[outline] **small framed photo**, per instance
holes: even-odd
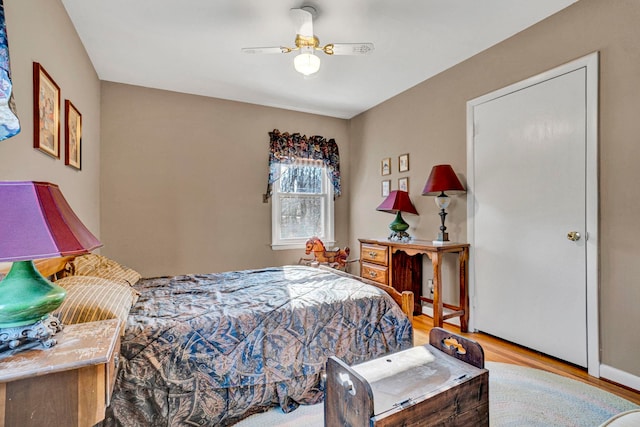
[[[34,147],[55,158],[60,158],[60,88],[42,66],[38,62],[33,62],[34,106]]]
[[[383,180],[382,182],[381,189],[381,193],[382,197],[386,197],[390,194],[391,180]]]
[[[408,192],[409,190],[409,179],[408,177],[398,178],[398,189],[402,191]]]
[[[407,153],[408,154],[403,154],[399,156],[398,162],[399,166],[399,172],[405,172],[409,171],[409,154]]]
[[[391,158],[384,158],[381,162],[381,175],[385,176],[386,175],[390,175],[391,173]]]
[[[69,100],[65,100],[65,165],[68,165],[79,170],[81,169],[81,153],[82,131],[82,118],[81,114]]]

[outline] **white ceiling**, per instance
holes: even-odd
[[[342,118],[351,118],[536,23],[578,0],[271,0],[62,0],[99,76],[103,80],[258,104]],[[293,69],[293,54],[258,55],[242,53],[241,47],[294,45],[295,29],[288,10],[311,4],[319,13],[314,22],[314,32],[323,46],[328,43],[373,42],[376,50],[365,56],[327,56],[321,52],[321,69],[314,78],[305,78]]]

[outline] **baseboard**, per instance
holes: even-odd
[[[601,363],[600,368],[600,378],[606,379],[638,391],[640,391],[640,377],[607,365]]]

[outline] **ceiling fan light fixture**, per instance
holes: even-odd
[[[303,51],[294,58],[294,66],[295,70],[302,74],[306,76],[312,75],[318,71],[320,67],[320,58],[315,54]]]
[[[331,43],[321,46],[318,37],[314,35],[313,28],[313,20],[317,15],[317,10],[310,6],[304,6],[300,8],[293,8],[289,11],[296,25],[296,30],[295,47],[278,46],[270,47],[254,47],[242,48],[242,52],[255,54],[256,53],[263,53],[268,54],[298,52],[294,59],[294,69],[308,78],[309,77],[313,78],[319,70],[321,61],[316,54],[319,50],[330,56],[337,55],[362,55],[367,54],[374,49],[373,43]]]

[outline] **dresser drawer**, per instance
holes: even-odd
[[[388,267],[363,262],[361,265],[361,277],[383,284],[388,284]]]
[[[379,245],[371,244],[366,244],[362,243],[361,246],[361,258],[363,261],[370,262],[382,265],[387,266],[388,258],[388,247]]]

